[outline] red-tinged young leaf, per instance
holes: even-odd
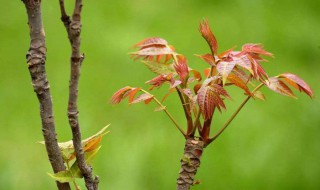
[[[141,56],[152,56],[161,55],[174,54],[175,52],[173,50],[166,46],[162,46],[158,45],[157,46],[153,46],[144,48],[136,52],[131,53],[131,54]]]
[[[167,75],[170,74],[176,73],[175,69],[170,65],[158,62],[150,62],[144,61],[143,64],[146,65],[149,70],[155,73],[160,75],[163,74]]]
[[[267,79],[268,77],[267,73],[265,71],[261,65],[257,62],[256,61],[256,66],[258,73],[259,77],[263,79]]]
[[[170,82],[172,78],[172,75],[171,74],[167,75],[162,75],[164,74],[160,75],[159,75],[152,79],[146,82],[146,83],[151,85],[153,86],[149,89],[151,90],[156,87],[160,87],[161,86],[166,82]]]
[[[251,92],[247,86],[245,81],[244,81],[235,74],[229,74],[227,79],[233,84],[238,87],[244,90],[247,94],[251,94]]]
[[[172,78],[170,82],[170,87],[171,89],[175,88],[182,83],[180,80],[175,80]]]
[[[263,93],[262,95],[262,92],[258,91],[256,91],[253,93],[253,97],[256,98],[257,98],[261,100],[265,101],[265,97]]]
[[[108,124],[107,126],[101,129],[100,131],[93,135],[81,141],[82,146],[84,153],[86,153],[94,151],[98,149],[103,136],[109,133],[110,132],[105,130],[110,126]],[[65,162],[68,163],[73,160],[76,156],[72,140],[69,141],[60,143],[58,143],[58,144],[62,154]],[[42,144],[44,144],[44,142],[39,142]]]
[[[218,109],[220,113],[222,112],[221,107],[224,109],[226,109],[226,107],[224,103],[222,98],[216,93],[214,93],[213,96],[214,101],[215,105]]]
[[[231,99],[226,90],[221,86],[217,84],[211,84],[209,82],[207,87],[204,83],[202,86],[199,90],[197,94],[197,101],[200,109],[205,119],[210,119],[212,116],[215,107],[217,107],[220,112],[221,112],[221,108],[226,109],[225,105],[222,98],[219,96],[223,96],[226,98]]]
[[[273,54],[264,50],[262,44],[252,44],[248,43],[250,44],[244,44],[242,47],[242,51],[249,53],[261,54],[262,55],[269,56],[273,56]]]
[[[212,54],[217,54],[218,44],[216,39],[213,33],[210,28],[208,21],[209,20],[202,20],[204,21],[200,23],[200,25],[199,30],[202,35],[202,36],[207,42],[211,50]]]
[[[268,88],[280,94],[294,98],[296,98],[291,89],[283,82],[277,78],[273,77],[271,77],[267,80],[269,81],[266,83]]]
[[[156,45],[152,45],[154,46],[149,46],[139,50],[139,51],[131,53],[131,57],[135,60],[142,58],[147,61],[152,61],[155,57],[156,59],[156,61],[160,61],[160,60],[163,56],[167,56],[165,58],[165,62],[169,60],[167,60],[168,56],[166,55],[170,55],[170,57],[174,54],[176,54],[172,49],[170,46]]]
[[[203,69],[205,70],[203,71],[205,76],[208,77],[210,76],[211,68],[205,68],[207,69]],[[216,66],[215,69],[216,71]]]
[[[199,91],[198,90],[197,100],[200,110],[202,113],[204,117],[204,119],[209,119],[211,118],[214,111],[214,109],[216,106],[221,113],[221,107],[224,109],[226,109],[225,105],[219,94],[221,90],[217,88],[218,84],[217,86],[205,86],[201,87]],[[227,94],[226,95],[229,97]]]
[[[183,88],[185,89],[180,89],[180,91],[188,97],[190,106],[190,112],[195,109],[196,109],[196,96],[193,95],[192,90],[188,88]]]
[[[129,104],[134,100],[135,96],[137,93],[138,92],[142,89],[140,88],[134,88],[130,90],[127,94],[129,97]]]
[[[202,113],[205,119],[207,119],[211,118],[213,113],[214,107],[214,100],[213,96],[214,93],[209,86],[204,86],[203,88],[202,86],[198,92],[197,96],[197,100],[200,110]]]
[[[142,94],[134,100],[130,103],[132,104],[137,103],[144,101],[145,101],[146,104],[153,99],[153,95],[145,93],[143,94]]]
[[[261,78],[262,79],[267,79],[268,77],[267,73],[265,71],[262,67],[258,62],[258,61],[254,59],[249,55],[247,55],[247,56],[250,61],[252,65],[252,67],[254,71],[255,75],[257,79]]]
[[[218,58],[222,59],[223,58],[229,56],[229,54],[231,54],[235,48],[237,46],[235,46],[231,48],[219,54],[218,53]]]
[[[155,61],[155,62],[160,63],[162,58],[167,55],[157,55]],[[152,59],[153,59],[153,58],[152,57]],[[151,59],[151,61],[152,61],[152,60]]]
[[[195,55],[197,56],[209,64],[209,65],[214,66],[215,66],[215,61],[212,55],[213,54],[208,54],[210,53],[206,54],[200,55]]]
[[[165,56],[164,63],[166,63],[172,58],[174,57],[170,54],[169,54]],[[173,49],[172,47],[171,49]],[[175,51],[174,49],[173,51]]]
[[[110,102],[113,104],[117,104],[121,102],[124,97],[125,94],[133,88],[129,86],[125,86],[127,87],[124,87],[120,89],[116,92],[113,95]]]
[[[149,46],[157,45],[161,45],[165,46],[168,45],[167,41],[161,38],[157,37],[150,37],[152,38],[147,38],[141,41],[133,46],[134,48],[139,47],[141,48]]]
[[[146,98],[144,101],[145,104],[149,104],[153,99],[153,95],[152,97]]]
[[[154,112],[162,111],[166,109],[166,106],[160,106],[156,108],[155,108]]]
[[[235,61],[225,62],[227,61],[223,61],[219,62],[217,66],[217,70],[222,77],[223,85],[224,85],[228,76],[231,72],[236,64],[236,62]]]
[[[219,95],[221,95],[229,99],[231,99],[231,98],[225,89],[221,86],[217,84],[213,84],[209,85],[213,88],[213,92],[214,91]]]
[[[241,80],[245,81],[246,84],[249,83],[252,76],[253,75],[248,76],[245,71],[244,71],[236,66],[235,66],[232,72],[233,74],[237,75],[237,78],[238,76]]]
[[[163,103],[166,99],[168,96],[174,92],[176,92],[176,88],[170,88],[170,89],[164,96],[161,101]]]
[[[199,90],[202,86],[202,85],[203,84],[199,83],[195,85],[193,89],[195,94],[197,94]]]
[[[189,72],[189,71],[186,58],[182,56],[177,56],[177,61],[179,62],[175,62],[174,65],[175,70],[179,76],[180,78],[180,80],[184,85],[186,81],[187,76],[188,78]]]
[[[238,58],[233,58],[235,62],[236,60],[236,65],[237,65],[245,69],[250,72],[254,77],[255,75],[254,69],[252,69],[252,64],[248,57],[245,55],[244,55]]]
[[[202,86],[207,86],[211,84],[209,83],[216,81],[216,80],[222,78],[219,76],[212,76],[214,77],[210,77],[204,80],[202,84]]]
[[[287,83],[300,91],[302,91],[306,93],[309,97],[313,98],[313,91],[307,83],[302,79],[296,75],[291,73],[286,73],[279,75],[280,78],[284,78],[284,79]]]
[[[190,69],[189,67],[189,72],[193,73],[194,78],[198,81],[201,81],[202,79],[200,72],[194,69]]]
[[[192,89],[186,88],[182,89],[180,89],[181,92],[186,95],[189,99],[193,99],[193,94],[191,90]]]

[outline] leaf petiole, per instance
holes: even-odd
[[[214,140],[220,136],[222,132],[226,129],[233,120],[241,110],[251,97],[249,94],[247,97],[241,104],[237,109],[227,121],[223,127],[209,140],[207,145],[214,141]],[[266,84],[262,83],[258,85],[251,93],[252,94],[258,90],[264,85]]]
[[[76,190],[80,190],[79,186],[76,184],[75,178],[71,170],[69,169],[71,169],[69,163],[70,162],[66,162],[67,170],[70,171],[71,177],[72,177],[72,181],[74,185]]]
[[[184,137],[186,137],[186,134],[185,133],[175,120],[172,115],[168,112],[167,108],[156,98],[153,95],[152,98],[161,108],[171,120],[175,125],[180,132],[181,132]],[[151,95],[150,93],[142,89],[139,90],[147,94]]]

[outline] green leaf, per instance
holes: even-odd
[[[164,74],[169,75],[167,74],[175,73],[175,71],[173,67],[172,66],[172,65],[165,64],[161,63],[153,62],[143,61],[143,64],[146,65],[149,70],[155,73],[161,75],[159,74]]]
[[[256,98],[260,99],[261,100],[265,101],[265,97],[264,94],[261,93],[263,92],[257,91],[253,93],[253,97]]]
[[[162,111],[166,109],[166,106],[160,106],[156,108],[155,108],[154,112]]]
[[[71,172],[75,179],[76,178],[82,178],[83,176],[80,169],[79,168],[77,163],[79,162],[75,161],[71,167],[70,170],[70,174]]]
[[[94,158],[100,149],[102,147],[100,146],[94,150],[90,152],[86,152],[85,155],[86,163],[91,164]]]
[[[100,144],[103,136],[109,133],[110,132],[105,130],[111,125],[109,124],[94,135],[84,140],[82,140],[82,144],[83,150],[85,153],[94,151],[95,150],[99,148],[100,148]],[[75,158],[75,152],[72,140],[69,141],[60,143],[58,143],[58,145],[61,151],[63,159],[65,163],[68,163]],[[40,144],[44,144],[44,142],[39,142]]]
[[[100,146],[94,150],[90,152],[85,152],[85,159],[86,163],[90,165],[92,163],[93,159],[96,155],[100,149],[102,147]],[[74,177],[75,178],[82,178],[83,176],[78,166],[78,162],[76,160],[71,167],[70,170],[70,171]]]
[[[60,182],[61,183],[65,183],[74,181],[73,180],[73,179],[72,175],[70,171],[62,171],[54,174],[48,173],[47,173],[49,176],[55,180]]]

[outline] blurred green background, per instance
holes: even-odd
[[[187,56],[191,67],[203,70],[207,65],[193,55],[210,52],[198,31],[198,24],[201,19],[208,18],[219,43],[220,51],[249,42],[264,44],[266,49],[275,54],[275,58],[264,64],[270,76],[286,71],[295,73],[307,81],[313,87],[316,97],[320,94],[319,84],[320,80],[320,1],[309,0],[301,1],[227,0],[223,1],[205,0],[134,0],[122,0],[120,1],[84,1],[83,16],[82,51],[86,56],[82,69],[79,92],[80,123],[85,137],[92,135],[109,123],[111,132],[103,141],[103,147],[94,162],[94,173],[100,176],[100,189],[115,190],[153,190],[174,189],[180,165],[179,160],[183,152],[184,140],[164,113],[153,112],[155,105],[139,105],[129,106],[125,103],[115,106],[109,105],[108,100],[116,90],[126,85],[148,87],[143,83],[155,76],[142,65],[129,59],[128,52],[132,51],[131,46],[146,37],[157,36],[163,37],[181,53]],[[205,150],[200,168],[196,177],[202,183],[192,189],[198,190],[211,189],[320,189],[320,101],[317,97],[313,100],[295,90],[299,100],[294,100],[262,88],[268,99],[264,102],[251,100],[221,137]],[[0,78],[0,189],[12,190],[21,189],[39,190],[56,188],[54,182],[45,174],[51,170],[44,147],[35,142],[42,140],[41,125],[39,117],[38,102],[33,92],[25,58],[29,43],[26,11],[21,1],[6,1],[0,8],[1,13],[0,26]],[[47,59],[47,72],[53,98],[57,132],[59,141],[71,140],[71,136],[66,115],[69,73],[69,63],[70,49],[65,30],[60,20],[58,1],[43,1],[43,16],[48,50]],[[216,115],[213,126],[216,130],[223,124],[244,98],[241,91],[229,91],[234,100],[228,103],[228,111]],[[185,125],[183,114],[175,96],[170,96],[165,104],[181,125]],[[163,87],[158,91],[153,92],[161,98],[167,87]],[[74,1],[68,1],[67,9],[71,12]]]

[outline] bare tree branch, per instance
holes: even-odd
[[[42,123],[42,130],[44,138],[46,148],[49,159],[54,172],[56,173],[62,171],[66,169],[64,165],[60,150],[57,143],[54,120],[53,112],[52,107],[52,101],[50,93],[50,88],[49,83],[46,77],[45,65],[46,55],[45,35],[44,30],[42,23],[41,8],[41,0],[23,0],[27,11],[28,17],[28,22],[30,30],[30,47],[27,54],[27,61],[28,67],[31,77],[34,90],[37,95],[40,105],[40,112]],[[70,190],[69,183],[61,183],[57,182],[58,190]]]
[[[84,55],[80,53],[80,36],[82,24],[81,23],[81,18],[82,0],[76,0],[75,5],[74,12],[71,21],[65,10],[64,0],[59,0],[61,13],[61,19],[64,24],[67,31],[72,50],[71,59],[71,71],[69,87],[69,94],[68,113],[69,123],[71,127],[73,136],[73,142],[76,153],[77,162],[80,169],[84,177],[85,183],[88,190],[97,190],[99,181],[98,176],[93,179],[92,172],[92,168],[86,164],[85,159],[84,152],[82,147],[81,138],[81,132],[78,117],[79,112],[77,107],[78,93],[78,86],[80,74],[81,64],[84,58]]]

